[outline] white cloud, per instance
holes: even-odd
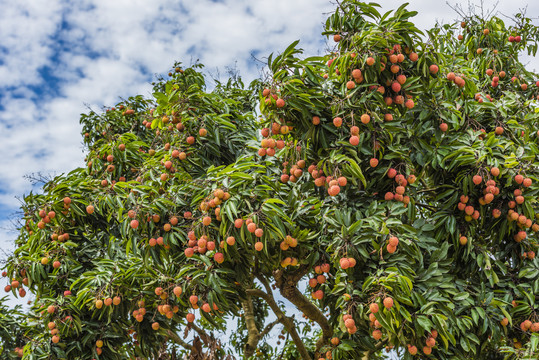
[[[16,2],[0,1],[0,32],[3,36],[0,40],[1,58],[3,62],[0,66],[0,72],[1,86],[19,86],[31,84],[39,84],[42,80],[38,75],[38,69],[50,62],[49,56],[52,52],[52,43],[50,37],[55,31],[61,20],[61,9],[58,1],[47,1],[31,0],[22,2]]]

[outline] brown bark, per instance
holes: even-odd
[[[317,355],[322,347],[323,346],[328,343],[333,334],[333,330],[328,321],[320,309],[306,298],[296,287],[298,282],[309,270],[307,266],[302,266],[295,273],[285,276],[282,270],[275,271],[274,275],[276,282],[281,294],[292,303],[310,319],[318,324],[322,330],[322,334],[316,343],[315,356]]]
[[[210,337],[203,329],[199,328],[196,324],[192,323],[189,323],[188,327],[193,329],[199,334],[200,338],[203,342],[205,346],[209,347],[211,345],[213,338],[213,336]]]
[[[247,342],[245,346],[244,353],[245,358],[249,358],[253,355],[259,341],[260,336],[259,331],[256,325],[254,314],[253,305],[251,296],[247,296],[246,300],[242,300],[242,306],[244,313],[244,317],[247,330],[248,334]]]
[[[284,325],[288,332],[291,336],[297,348],[300,355],[303,360],[310,360],[312,359],[299,335],[297,332],[293,319],[290,317],[288,317],[284,314],[275,301],[271,292],[267,293],[259,289],[247,289],[246,293],[251,296],[257,296],[265,300],[268,304],[276,316],[280,323]]]
[[[195,336],[194,340],[193,341],[193,345],[191,349],[191,354],[190,352],[188,360],[204,360],[205,356],[204,352],[202,350],[202,343],[199,337]]]

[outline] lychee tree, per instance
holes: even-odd
[[[247,90],[237,78],[208,90],[197,66],[184,69],[178,63],[168,77],[155,83],[153,98],[134,97],[100,113],[92,112],[81,117],[85,142],[88,146],[87,165],[47,182],[42,193],[25,196],[23,222],[16,250],[8,261],[6,290],[21,295],[23,283],[35,297],[31,319],[49,332],[29,332],[24,347],[25,359],[81,359],[176,358],[183,353],[192,359],[244,357],[302,359],[381,359],[383,349],[393,349],[404,358],[470,359],[534,358],[539,350],[539,262],[535,257],[539,227],[538,111],[539,76],[528,71],[518,59],[523,50],[536,55],[539,31],[522,13],[508,26],[499,18],[462,14],[462,23],[438,26],[422,34],[410,20],[416,14],[405,7],[381,15],[376,4],[344,0],[326,22],[325,33],[335,45],[327,56],[302,58],[296,41],[278,56],[269,56],[267,78],[252,83]],[[304,320],[291,315],[291,306],[303,314]],[[272,334],[281,329],[278,342]]]

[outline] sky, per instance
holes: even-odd
[[[84,154],[80,135],[79,116],[90,108],[97,110],[138,94],[151,96],[151,82],[158,74],[165,75],[176,60],[188,65],[198,60],[206,65],[205,74],[226,79],[227,68],[237,68],[245,82],[260,76],[262,63],[270,53],[282,51],[297,38],[306,55],[324,54],[327,48],[326,39],[320,35],[325,19],[337,4],[328,0],[151,0],[28,0],[22,1],[0,0],[0,250],[8,252],[14,248],[13,241],[17,235],[10,222],[20,204],[16,198],[32,190],[32,184],[22,177],[34,173],[56,175],[83,165]],[[443,0],[411,0],[409,8],[420,12],[413,20],[420,29],[430,28],[436,21],[448,23],[461,19]],[[520,0],[499,0],[497,9],[501,14],[512,15],[517,9],[528,7],[528,14],[538,24],[539,2]],[[385,11],[399,7],[403,1],[379,0]],[[480,4],[480,0],[469,2],[450,1],[450,5],[461,4],[465,9]],[[539,58],[527,58],[529,69],[539,71]],[[490,10],[495,1],[487,1],[485,5]],[[0,259],[5,257],[0,251]]]

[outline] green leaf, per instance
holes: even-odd
[[[420,326],[426,331],[430,332],[433,327],[433,325],[431,321],[425,316],[424,315],[420,315],[417,317],[417,321]]]
[[[455,301],[459,301],[464,300],[468,298],[469,298],[470,294],[467,292],[461,292],[457,294],[453,297],[454,302]]]

